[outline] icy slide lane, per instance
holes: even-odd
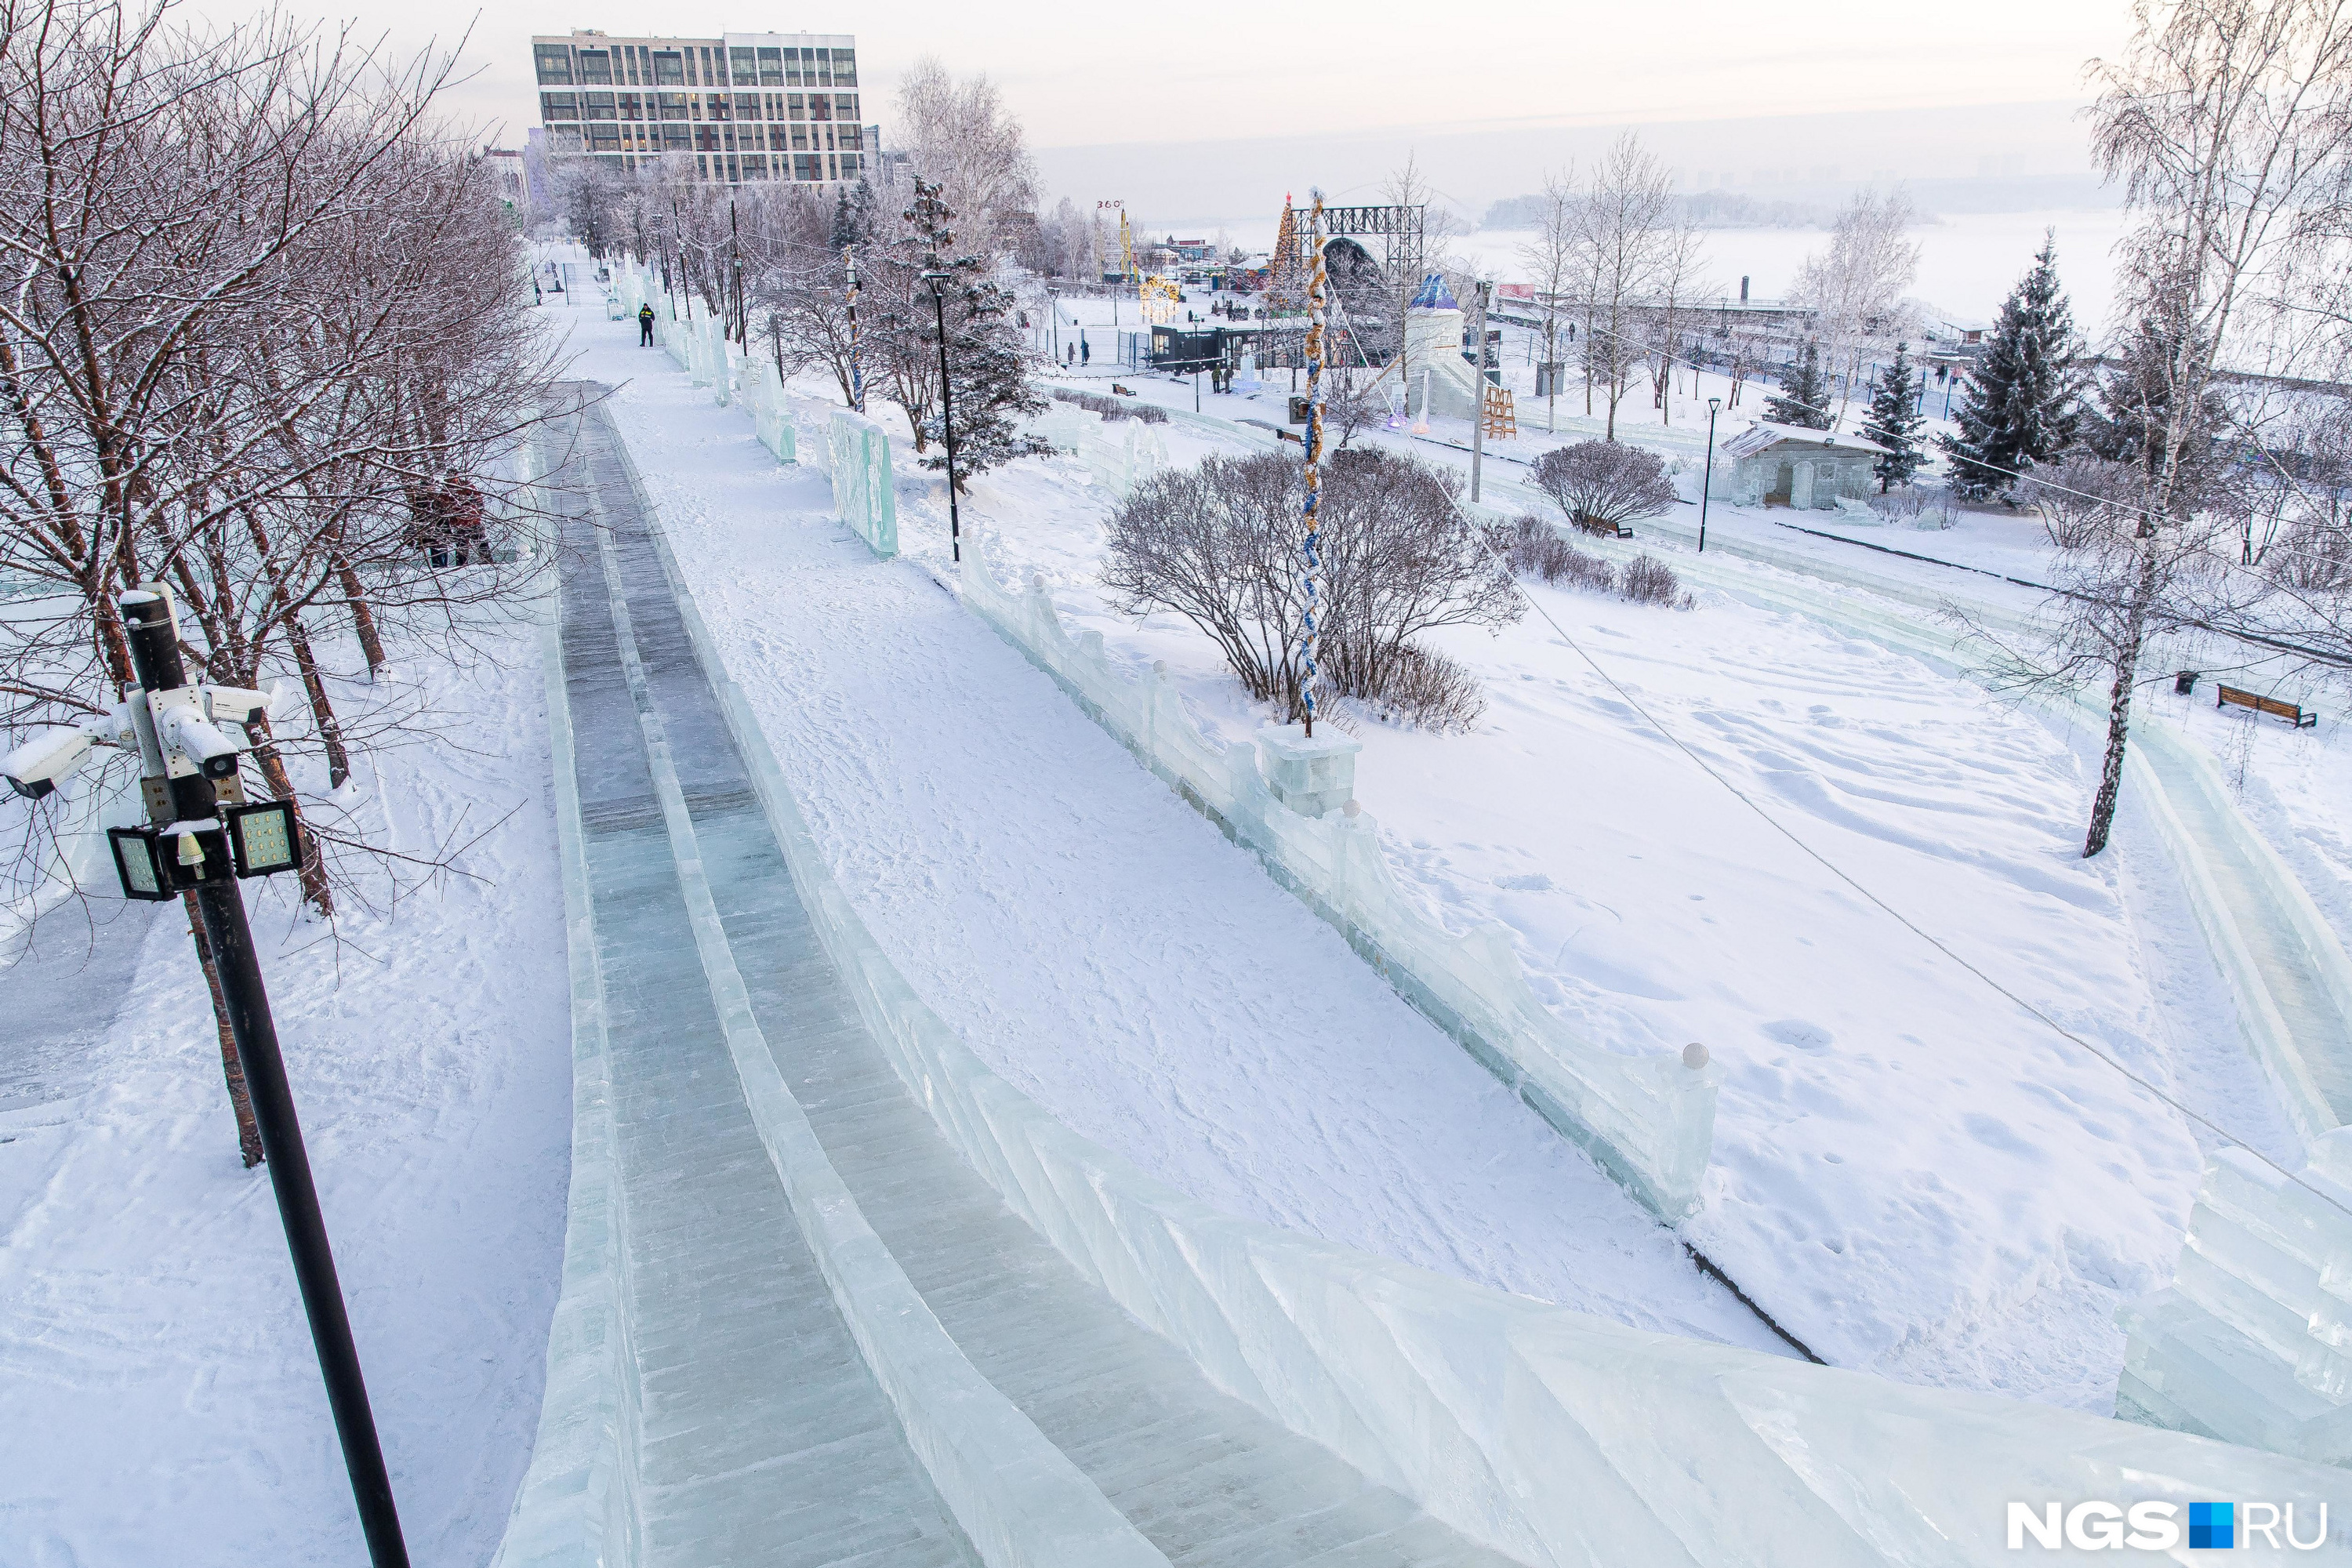
[[[1053,685],[914,564],[877,563],[831,520],[823,476],[774,465],[740,416],[718,410],[664,362],[615,346],[597,323],[580,373],[623,384],[612,405],[703,611],[805,807],[836,875],[909,981],[993,1068],[1074,1128],[1214,1207],[1633,1324],[1779,1352],[1779,1342],[1600,1173],[1390,992],[1345,944],[1097,728]]]
[[[1214,1568],[1325,1559],[1367,1568],[1507,1566],[1320,1447],[1213,1389],[1196,1367],[1086,1282],[958,1153],[884,1056],[813,922],[626,477],[593,412],[570,481],[555,723],[583,1098],[578,1171],[596,1192],[575,1215],[540,1443],[499,1568],[625,1561],[652,1567],[759,1562],[791,1568],[1028,1563],[1073,1568]]]

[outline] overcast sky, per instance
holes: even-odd
[[[670,0],[659,5],[531,0],[481,9],[462,0],[296,0],[301,15],[352,22],[404,47],[471,35],[466,58],[478,69],[460,99],[468,113],[505,122],[509,143],[534,120],[527,38],[537,31],[715,35],[725,30],[846,32],[856,35],[871,117],[887,122],[887,94],[910,59],[934,52],[958,72],[984,71],[999,82],[1038,149],[1427,129],[1433,133],[2057,100],[2079,95],[2084,58],[2116,47],[2129,24],[2127,0],[1979,0],[1965,9],[1863,0],[1686,0],[1604,6],[1516,0],[1468,8],[1382,0],[1233,7],[947,0],[768,8]],[[223,21],[251,14],[232,0],[202,0],[191,8]]]

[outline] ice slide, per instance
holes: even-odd
[[[791,796],[594,415],[582,451],[587,503],[570,520],[551,692],[574,979],[577,1133],[565,1272],[538,1447],[499,1560],[506,1564],[747,1562],[1034,1564],[1856,1563],[1992,1561],[2011,1497],[2324,1497],[2338,1473],[2209,1442],[1979,1396],[1940,1394],[1628,1328],[1218,1215],[1069,1132],[977,1061],[898,977],[824,870]]]

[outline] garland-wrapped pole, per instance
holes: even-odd
[[[862,365],[859,352],[859,328],[857,311],[859,283],[855,263],[854,246],[845,247],[847,328],[852,407],[860,415],[865,413]]]
[[[1308,323],[1306,339],[1307,420],[1305,439],[1305,489],[1302,556],[1304,619],[1300,689],[1306,738],[1312,739],[1315,718],[1319,636],[1319,468],[1323,433],[1322,374],[1324,355],[1326,269],[1320,241],[1321,192],[1315,190],[1306,228],[1305,242],[1308,251]]]

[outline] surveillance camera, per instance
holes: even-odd
[[[164,722],[166,744],[195,763],[205,777],[214,780],[228,779],[237,773],[239,745],[189,706],[171,708]]]
[[[92,746],[94,739],[81,728],[55,729],[11,751],[0,763],[0,773],[16,793],[29,799],[38,799],[53,792],[61,780],[71,773]]]

